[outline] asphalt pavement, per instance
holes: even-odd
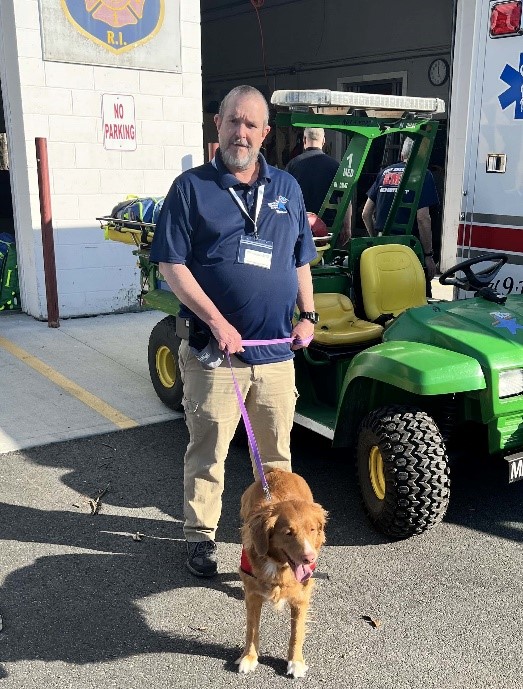
[[[182,419],[1,454],[0,525],[2,542],[0,605],[3,627],[0,637],[0,685],[10,689],[75,688],[151,689],[209,687],[287,687],[285,652],[289,630],[288,613],[265,608],[262,620],[262,658],[253,676],[238,676],[234,662],[241,652],[244,630],[242,592],[237,570],[240,554],[238,512],[241,493],[253,478],[246,448],[232,447],[228,461],[223,516],[218,534],[219,576],[213,580],[198,581],[185,570],[181,523],[182,459],[187,437]],[[298,428],[293,437],[294,468],[309,481],[316,498],[329,511],[328,542],[321,554],[305,651],[310,670],[303,684],[311,688],[398,689],[521,689],[523,672],[521,633],[522,589],[523,484],[506,484],[506,466],[470,456],[453,469],[452,501],[446,520],[432,531],[406,541],[389,542],[371,529],[360,506],[348,452],[330,449],[327,441]],[[102,493],[100,513],[91,514],[93,504]]]
[[[404,541],[390,542],[372,529],[360,505],[349,450],[331,450],[328,441],[298,427],[293,432],[293,468],[307,479],[317,500],[330,512],[326,544],[321,554],[305,652],[310,669],[305,681],[285,678],[288,610],[278,613],[267,606],[262,616],[262,657],[253,675],[239,677],[234,662],[241,652],[244,630],[244,610],[239,576],[239,501],[252,476],[247,449],[232,445],[228,460],[223,515],[218,535],[219,575],[215,580],[197,580],[186,571],[182,527],[182,460],[188,436],[182,418],[158,405],[148,379],[146,352],[149,331],[161,314],[144,313],[65,321],[56,332],[21,315],[0,318],[0,359],[13,403],[33,433],[16,430],[4,395],[0,412],[5,446],[0,451],[0,687],[11,689],[98,688],[138,689],[228,687],[288,687],[290,681],[316,688],[393,689],[520,689],[523,685],[523,644],[521,640],[523,548],[523,482],[507,485],[506,463],[489,461],[470,444],[453,463],[450,507],[445,521],[430,532]],[[75,350],[63,358],[56,351],[61,347]]]

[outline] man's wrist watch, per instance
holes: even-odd
[[[309,320],[311,323],[316,324],[319,322],[319,314],[316,312],[300,312],[299,316],[299,320]]]
[[[426,257],[433,257],[434,255],[434,251],[432,250],[429,252],[425,252],[424,255]]]

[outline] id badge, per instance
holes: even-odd
[[[267,269],[271,268],[273,246],[273,242],[265,240],[242,236],[239,242],[237,259],[239,263],[255,266]]]

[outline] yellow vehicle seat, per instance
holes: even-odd
[[[346,295],[338,293],[315,293],[314,298],[315,307],[320,319],[314,330],[314,342],[319,344],[336,346],[347,344],[358,344],[379,339],[383,331],[382,326],[359,319],[355,316],[353,304]]]
[[[419,259],[411,248],[400,244],[384,244],[367,248],[361,253],[360,264],[361,288],[364,308],[367,318],[372,321],[376,321],[380,316],[388,315],[396,317],[408,308],[427,304],[425,275]]]

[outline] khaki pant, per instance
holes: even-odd
[[[225,462],[229,447],[241,416],[230,369],[226,360],[215,370],[205,370],[190,350],[187,341],[183,340],[179,349],[179,365],[183,382],[185,418],[190,437],[184,460],[184,533],[188,541],[214,540],[222,508]],[[293,360],[277,363],[250,366],[233,356],[231,361],[251,422],[265,470],[276,467],[291,471],[290,436],[297,394],[295,389]],[[256,479],[257,473],[253,465]]]

